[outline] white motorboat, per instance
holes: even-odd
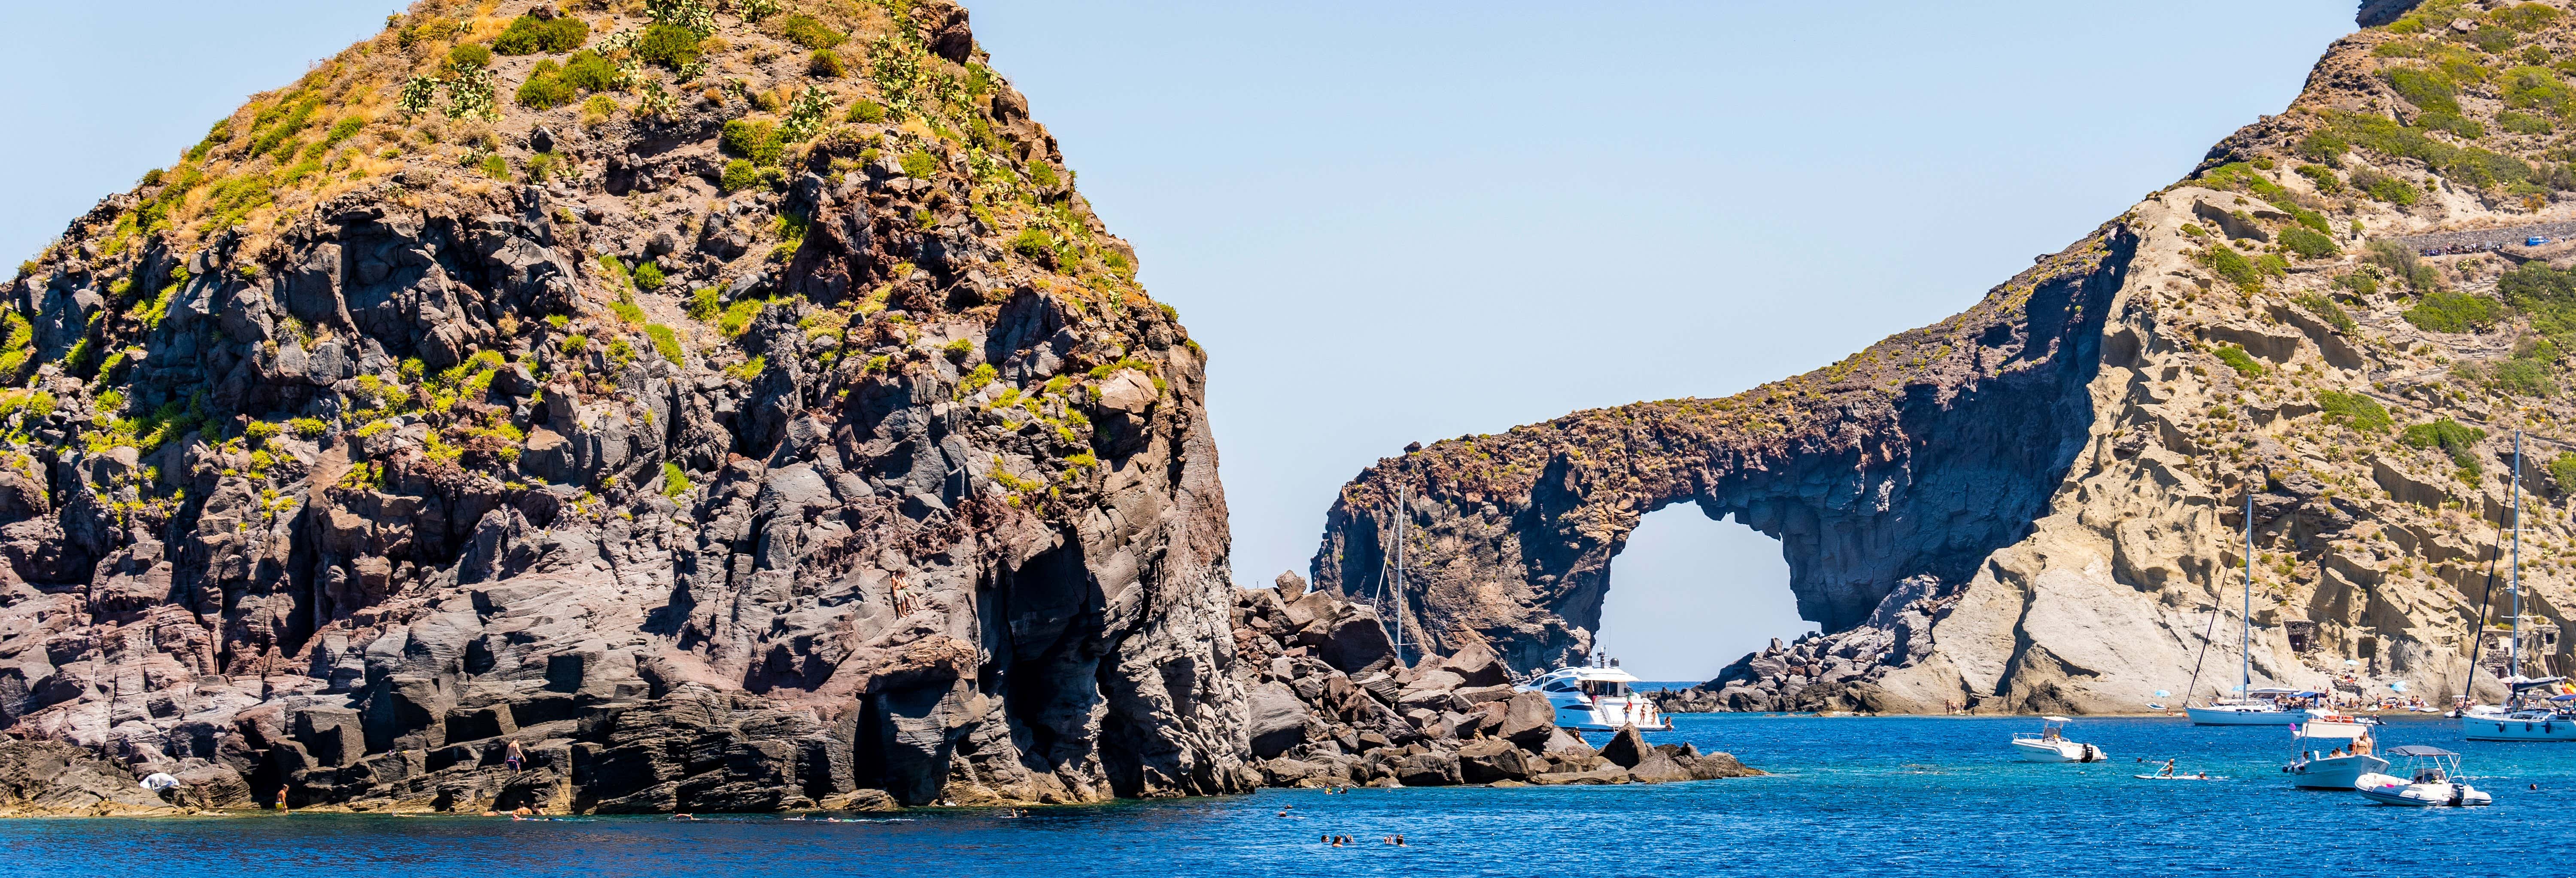
[[[2294,725],[2294,736],[2303,743],[2299,756],[2283,767],[2294,787],[2308,789],[2352,790],[2362,776],[2382,773],[2390,766],[2387,760],[2371,754],[2373,740],[2368,726],[2349,716],[2326,715]],[[2307,742],[2341,741],[2322,755],[2314,747],[2325,745]]]
[[[2067,762],[2102,762],[2108,755],[2095,745],[2067,740],[2064,735],[2064,726],[2072,721],[2063,717],[2049,716],[2044,718],[2042,731],[2015,733],[2010,743],[2023,761],[2060,763]]]
[[[1671,722],[1644,695],[1631,689],[1638,679],[1618,667],[1616,661],[1598,656],[1587,666],[1559,668],[1514,691],[1535,691],[1545,694],[1555,709],[1556,725],[1570,730],[1614,732],[1629,725],[1644,731],[1670,730]]]
[[[2432,747],[2411,745],[2391,748],[2388,755],[2405,757],[2410,761],[2405,778],[2375,773],[2362,775],[2356,782],[2356,790],[2365,797],[2379,804],[2414,807],[2479,806],[2492,804],[2492,795],[2454,778],[2458,771],[2458,754]]]

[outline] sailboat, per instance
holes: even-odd
[[[2460,713],[2462,733],[2469,740],[2496,741],[2576,741],[2576,694],[2564,694],[2565,678],[2556,676],[2529,677],[2524,675],[2523,634],[2524,615],[2519,584],[2519,539],[2521,529],[2520,477],[2522,464],[2522,436],[2518,430],[2515,435],[2511,500],[2511,569],[2508,577],[2511,629],[2502,642],[2507,654],[2505,678],[2509,693],[2505,705],[2469,707]],[[2483,608],[2479,628],[2485,624]],[[2475,673],[2474,657],[2470,673]]]
[[[2252,688],[2250,671],[2251,637],[2251,590],[2253,575],[2254,482],[2249,479],[2246,485],[2244,520],[2245,533],[2244,606],[2240,639],[2240,684],[2235,698],[2197,706],[2186,705],[2185,710],[2194,725],[2231,726],[2280,726],[2308,719],[2307,711],[2285,709],[2276,698],[2291,693],[2287,690],[2256,690]],[[2273,700],[2262,700],[2264,694],[2276,696]]]

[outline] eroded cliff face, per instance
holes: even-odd
[[[463,4],[429,0],[287,90],[258,98],[174,167],[83,217],[10,285],[6,468],[0,485],[0,722],[12,736],[78,744],[235,800],[381,810],[538,807],[608,812],[1078,801],[1245,790],[1244,692],[1234,673],[1225,506],[1203,408],[1203,354],[1134,281],[1134,253],[1098,224],[1021,96],[982,63],[963,10],[950,3]]]
[[[2363,31],[2332,46],[2294,106],[2220,143],[2197,172],[1992,292],[1963,315],[1889,339],[1835,366],[1719,400],[1678,400],[1588,411],[1498,434],[1441,441],[1375,465],[1342,490],[1314,564],[1318,586],[1360,595],[1380,588],[1395,515],[1410,515],[1406,566],[1416,624],[1445,649],[1483,641],[1525,672],[1588,650],[1614,556],[1643,513],[1684,500],[1781,538],[1800,612],[1826,633],[1745,656],[1683,704],[1705,709],[2132,711],[2181,700],[2204,646],[2209,668],[2235,667],[2243,491],[2255,492],[2255,682],[2330,688],[2373,699],[2402,692],[2440,701],[2466,687],[2486,568],[2509,510],[2511,434],[2524,431],[2526,627],[2561,624],[2569,595],[2565,480],[2576,479],[2564,393],[2571,292],[2565,245],[2522,247],[2530,226],[2575,218],[2576,171],[2554,144],[2576,109],[2573,17],[2561,3],[2369,4]],[[2195,689],[2204,698],[2234,675],[2210,670]],[[2496,247],[2425,257],[2423,250],[2481,241]],[[2533,649],[2560,663],[2566,647],[2553,639]]]

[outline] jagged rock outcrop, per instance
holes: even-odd
[[[961,803],[1047,803],[1245,791],[1262,779],[1245,761],[1248,696],[1235,665],[1225,505],[1204,410],[1204,354],[1134,282],[1134,256],[1073,192],[1052,139],[974,45],[964,10],[950,3],[757,7],[675,0],[609,10],[429,0],[287,90],[258,97],[174,167],[83,217],[8,287],[0,499],[0,726],[17,739],[0,758],[50,765],[71,744],[111,757],[125,784],[151,770],[178,775],[189,806],[288,805],[378,810],[742,811]],[[127,803],[126,792],[6,799],[75,810]],[[841,77],[818,56],[830,44],[874,62],[862,78]]]
[[[1426,655],[1409,668],[1400,662],[1375,610],[1283,573],[1275,588],[1240,592],[1232,619],[1241,683],[1251,695],[1251,750],[1265,783],[1271,786],[1656,783],[1759,775],[1724,752],[1701,753],[1692,743],[1648,746],[1634,728],[1622,731],[1598,751],[1554,723],[1555,711],[1539,692],[1515,692],[1509,674],[1490,650],[1471,642],[1448,656]]]
[[[2576,301],[2563,254],[2540,248],[2417,251],[2394,238],[2475,228],[2497,242],[2576,214],[2576,172],[2551,145],[2576,106],[2562,59],[2576,44],[2576,18],[2560,3],[2365,3],[2362,32],[2333,45],[2292,107],[2222,141],[2199,169],[1937,325],[1896,335],[1834,366],[1729,397],[1642,403],[1426,445],[1368,469],[1341,491],[1313,566],[1319,587],[1356,595],[1380,589],[1397,516],[1408,517],[1409,622],[1437,645],[1484,641],[1523,671],[1580,656],[1590,648],[1613,558],[1644,513],[1686,501],[1781,539],[1800,613],[1825,633],[1753,653],[1667,707],[1735,710],[2134,711],[2212,693],[2221,674],[2190,675],[2203,649],[2210,668],[2236,665],[2236,628],[2244,493],[2255,494],[2255,681],[2327,688],[2367,702],[2402,693],[2440,701],[2470,685],[2473,647],[2484,573],[2510,506],[2510,435],[2524,431],[2526,627],[2563,625],[2570,601],[2566,480],[2576,475],[2565,357]],[[2565,668],[2567,645],[2544,633],[2538,672]]]

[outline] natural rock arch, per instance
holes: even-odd
[[[2024,537],[2088,438],[2095,412],[2087,389],[2102,359],[2105,321],[2137,240],[2115,223],[1994,289],[1975,307],[1939,324],[1893,336],[1831,367],[1722,399],[1681,399],[1586,411],[1499,434],[1442,441],[1380,462],[1346,485],[1333,507],[1312,569],[1317,587],[1365,597],[1382,587],[1399,487],[1411,498],[1406,556],[1407,626],[1439,651],[1482,640],[1524,672],[1587,654],[1609,584],[1610,563],[1643,515],[1675,503],[1694,502],[1714,520],[1730,515],[1781,542],[1801,616],[1834,633],[1867,623],[1901,584],[1914,580],[1928,600],[1966,581],[1989,554]]]

